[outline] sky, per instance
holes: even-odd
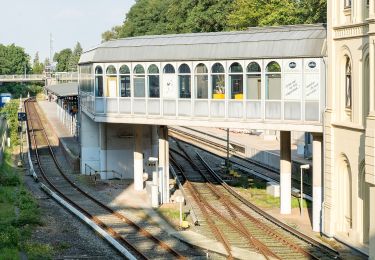
[[[52,34],[53,42],[53,51],[57,52],[65,48],[74,48],[78,40],[84,49],[88,49],[97,45],[101,42],[101,34],[116,25],[121,25],[125,19],[125,15],[136,0],[0,0],[0,43],[7,45],[13,43],[24,48],[33,60],[36,52],[39,52],[40,60],[44,62],[44,59],[49,57],[50,49],[50,34]]]

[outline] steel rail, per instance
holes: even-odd
[[[99,226],[108,232],[110,236],[129,248],[141,258],[144,259],[149,259],[140,252],[131,244],[119,234],[110,227],[109,227],[96,217],[92,215],[77,204],[60,191],[50,180],[47,176],[43,167],[42,166],[41,161],[39,156],[38,147],[35,136],[34,127],[30,116],[31,114],[27,105],[25,108],[27,115],[27,124],[28,128],[31,127],[31,131],[32,141],[34,145],[35,150],[35,154],[37,161],[38,166],[43,178],[53,190],[57,193],[69,203],[87,217],[93,221]],[[26,105],[26,101],[25,104]]]
[[[205,144],[212,148],[217,149],[225,153],[227,149],[226,146],[220,144],[210,140],[208,140],[202,137],[197,136],[191,133],[189,133],[179,129],[169,127],[168,128],[172,134],[185,136],[191,140],[195,141],[199,141],[203,144]],[[271,172],[274,174],[279,175],[279,171],[272,167],[268,166],[264,164],[248,158],[244,158],[238,154],[236,150],[232,148],[230,151],[230,155],[236,159],[245,163],[254,165],[260,168]],[[255,171],[260,175],[273,180],[278,183],[280,180],[274,177],[258,171]],[[233,163],[242,167],[247,168],[249,167],[239,162],[234,161],[233,158],[228,159]],[[308,183],[304,182],[304,184],[308,190],[311,189],[312,185]],[[299,179],[293,178],[294,181],[299,181]],[[311,196],[310,192],[305,194]],[[221,158],[224,156],[215,155]],[[194,131],[194,130],[189,128],[189,130]],[[179,138],[176,135],[175,138]],[[190,144],[196,147],[196,145]],[[204,134],[199,131],[199,133]]]
[[[41,125],[40,126],[46,141],[48,145],[48,149],[50,154],[54,161],[60,173],[67,182],[78,191],[86,197],[112,214],[127,224],[131,226],[137,230],[141,234],[154,242],[165,250],[179,259],[184,259],[186,258],[176,251],[164,242],[160,240],[144,229],[123,215],[115,211],[109,207],[99,201],[80,188],[74,183],[66,176],[57,160],[50,143],[49,139],[43,126],[43,124],[38,113],[35,110],[35,113]],[[40,171],[43,172],[43,176],[51,187],[53,187],[58,193],[63,195],[48,179],[43,170]],[[112,232],[114,234],[122,240],[126,241],[122,236],[117,233],[112,229]],[[131,245],[128,246],[147,259],[146,257]],[[36,142],[34,134],[34,129],[32,129],[33,136],[35,145],[36,145]],[[39,161],[39,155],[37,155],[38,163],[41,169],[40,159]],[[81,210],[86,211],[73,202],[72,204],[76,205]],[[92,216],[93,220],[94,219],[100,220]],[[31,102],[28,99],[27,102]],[[63,198],[66,198],[65,194]],[[67,199],[72,202],[69,198]],[[111,228],[108,227],[109,231]],[[30,120],[28,117],[28,121]],[[36,151],[37,154],[37,148]]]
[[[230,204],[244,216],[257,225],[257,226],[270,235],[277,238],[281,242],[306,256],[317,258],[309,252],[305,250],[299,246],[287,240],[280,234],[266,225],[260,222],[252,216],[243,210],[237,205],[233,203]],[[246,201],[250,204],[252,204],[241,196],[236,192],[217,175],[199,155],[197,152],[198,157],[202,162],[207,171],[228,191],[237,199],[241,198],[240,202]],[[201,171],[198,166],[194,163],[193,159],[189,156],[185,149],[180,146],[178,142],[177,143],[178,146],[184,154],[179,156],[182,156],[190,162],[192,166],[196,168],[202,175],[206,182],[212,183]],[[327,251],[332,255],[333,252],[336,257],[338,254],[337,252],[319,243],[314,240],[314,246],[327,252]],[[266,213],[258,208],[258,211],[254,211],[263,216],[263,214],[258,213],[259,212]],[[214,192],[221,196],[216,189],[212,187]],[[279,221],[278,226],[285,225],[284,223]],[[304,241],[311,245],[312,243],[305,240],[305,237]],[[293,234],[300,238],[302,238],[295,233]],[[310,241],[312,239],[306,236]],[[225,195],[221,195],[225,197]],[[290,229],[290,227],[286,225]],[[256,207],[255,205],[252,206]]]
[[[281,258],[279,257],[270,250],[260,241],[253,236],[244,226],[238,218],[234,217],[238,222],[234,223],[226,218],[205,200],[200,196],[197,195],[200,193],[192,183],[190,182],[181,166],[177,163],[175,159],[170,160],[178,167],[185,180],[185,182],[188,186],[188,188],[195,199],[198,205],[202,204],[203,206],[207,208],[219,218],[232,228],[238,232],[245,237],[251,247],[256,249],[260,253],[267,259],[270,259],[269,256],[279,259]],[[227,209],[229,209],[231,216],[235,216],[235,214],[230,208],[229,203],[223,203]],[[210,190],[220,199],[212,189],[210,186]],[[239,223],[240,227],[237,227]],[[174,150],[170,148],[172,151]],[[173,155],[172,156],[173,159]]]
[[[298,231],[267,213],[243,197],[234,190],[224,181],[220,177],[208,164],[201,156],[197,153],[198,158],[202,161],[206,168],[219,183],[231,194],[237,199],[250,208],[273,223],[300,239],[311,245],[324,251],[337,258],[339,257],[339,253],[335,250],[321,243]],[[239,210],[244,211],[237,206]]]

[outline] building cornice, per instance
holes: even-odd
[[[367,36],[369,31],[369,25],[366,21],[366,23],[360,23],[333,27],[334,35],[334,40],[343,39],[354,38]]]
[[[331,125],[336,128],[340,128],[350,130],[361,132],[364,132],[365,130],[365,129],[362,125],[350,123],[338,122],[332,122]]]

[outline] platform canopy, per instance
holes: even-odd
[[[66,83],[53,85],[47,86],[45,87],[48,92],[53,94],[58,97],[77,96],[78,94],[78,82],[73,82],[71,83]]]
[[[326,26],[322,24],[315,24],[313,25],[301,25],[270,27],[258,27],[250,28],[246,31],[180,34],[170,35],[144,36],[127,38],[109,41],[83,53],[80,60],[80,64],[102,62],[148,61],[217,60],[223,59],[228,60],[233,59],[290,58],[319,57],[326,56]]]

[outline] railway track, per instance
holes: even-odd
[[[238,144],[231,144],[232,148],[230,148],[230,160],[233,165],[237,165],[241,168],[251,169],[252,172],[256,172],[258,176],[268,181],[272,181],[278,183],[280,182],[279,170],[256,161],[245,157],[243,150],[245,150],[243,146],[240,150]],[[188,143],[200,149],[203,149],[207,152],[222,159],[226,159],[226,152],[227,146],[219,143],[219,141],[224,141],[220,138],[207,134],[208,137],[212,138],[216,138],[218,142],[213,141],[180,129],[169,127],[170,136],[180,140]],[[311,184],[304,181],[304,194],[310,197],[312,196],[312,188]],[[300,184],[300,180],[292,176],[292,187],[299,190]],[[196,130],[188,128],[189,131],[194,131]],[[201,134],[206,134],[199,131],[195,131]]]
[[[279,221],[273,218],[243,198],[228,186],[204,161],[193,149],[188,149],[183,145],[178,142],[170,149],[171,155],[171,163],[184,186],[188,191],[190,198],[194,200],[196,206],[194,210],[199,216],[201,225],[206,225],[216,239],[223,244],[230,259],[232,256],[231,247],[234,246],[250,250],[255,250],[267,259],[326,259],[339,258],[338,252],[325,246],[293,229]]]
[[[184,252],[179,252],[164,241],[154,235],[144,228],[118,212],[105,205],[84,191],[69,179],[60,166],[53,150],[41,119],[38,114],[34,100],[28,100],[24,102],[27,115],[27,122],[29,138],[30,142],[29,147],[33,147],[34,155],[34,160],[39,167],[39,171],[47,185],[62,198],[87,217],[93,221],[123,246],[137,259],[183,259],[196,256],[197,252],[187,247]]]

